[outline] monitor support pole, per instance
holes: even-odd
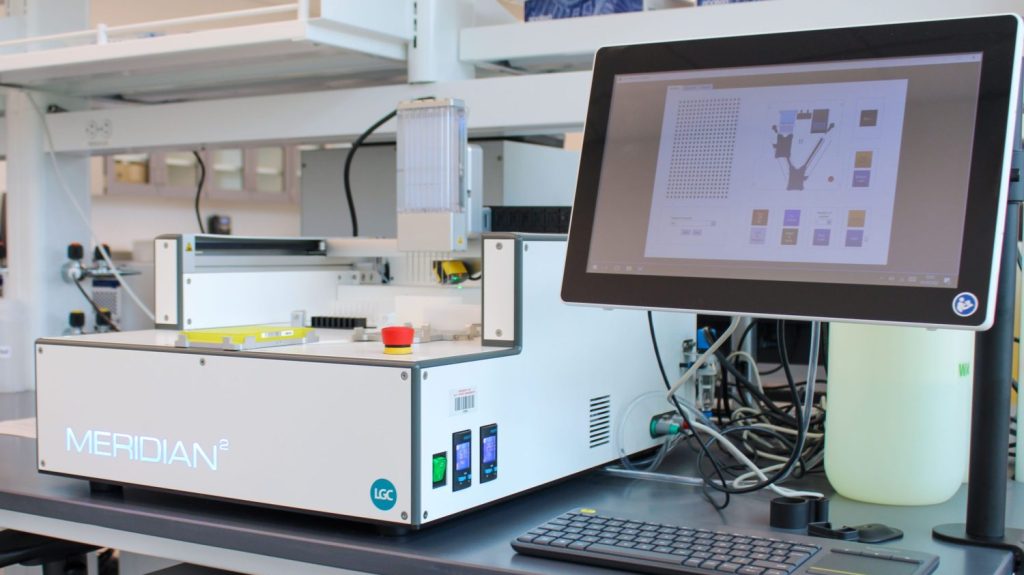
[[[933,538],[949,542],[1006,549],[1014,554],[1015,572],[1019,572],[1024,559],[1024,529],[1007,528],[1005,524],[1006,496],[1009,464],[1010,384],[1012,377],[1012,352],[1014,339],[1015,283],[1018,263],[1018,242],[1021,220],[1020,212],[1024,196],[1021,179],[1020,122],[1017,126],[1010,187],[998,280],[994,323],[990,330],[976,333],[974,365],[973,396],[966,523],[944,524],[933,528]]]

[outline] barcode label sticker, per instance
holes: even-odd
[[[476,392],[475,388],[465,388],[450,391],[452,400],[450,404],[451,408],[450,414],[452,415],[468,413],[474,410],[476,406]]]

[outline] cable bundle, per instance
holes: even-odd
[[[783,388],[764,388],[752,357],[742,351],[726,355],[720,349],[736,330],[740,318],[734,318],[727,329],[686,371],[674,384],[670,383],[663,365],[655,336],[652,313],[648,312],[648,325],[655,354],[668,393],[666,397],[683,421],[680,435],[668,436],[655,456],[643,461],[630,461],[621,449],[621,428],[617,436],[623,466],[607,470],[613,474],[702,486],[709,501],[719,510],[728,505],[732,494],[747,493],[767,488],[783,496],[821,496],[817,493],[791,490],[777,485],[789,479],[820,470],[823,458],[824,407],[815,405],[815,389],[807,381],[817,382],[817,359],[819,354],[820,324],[813,321],[807,380],[797,383],[792,375],[784,337],[784,322],[778,321],[780,359],[787,383]],[[720,374],[716,389],[719,399],[718,409],[709,418],[679,393],[713,355],[732,378],[733,386],[728,385],[729,379]],[[680,477],[652,472],[678,443],[686,443],[698,453],[699,478]],[[742,371],[736,360],[748,360],[754,368],[752,381]],[[649,393],[636,398],[623,415],[623,422],[638,402],[653,394]],[[720,501],[714,497],[714,491],[724,494]]]

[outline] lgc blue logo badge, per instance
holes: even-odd
[[[374,505],[379,509],[386,512],[395,506],[397,499],[397,491],[393,483],[386,479],[380,478],[375,481],[371,487],[371,499]]]
[[[952,305],[954,313],[961,317],[968,317],[974,314],[978,307],[978,302],[976,296],[969,292],[962,292],[955,297]]]

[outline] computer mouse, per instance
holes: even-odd
[[[899,529],[882,524],[872,523],[852,527],[858,531],[858,541],[862,543],[879,543],[896,540],[903,537],[903,532]]]

